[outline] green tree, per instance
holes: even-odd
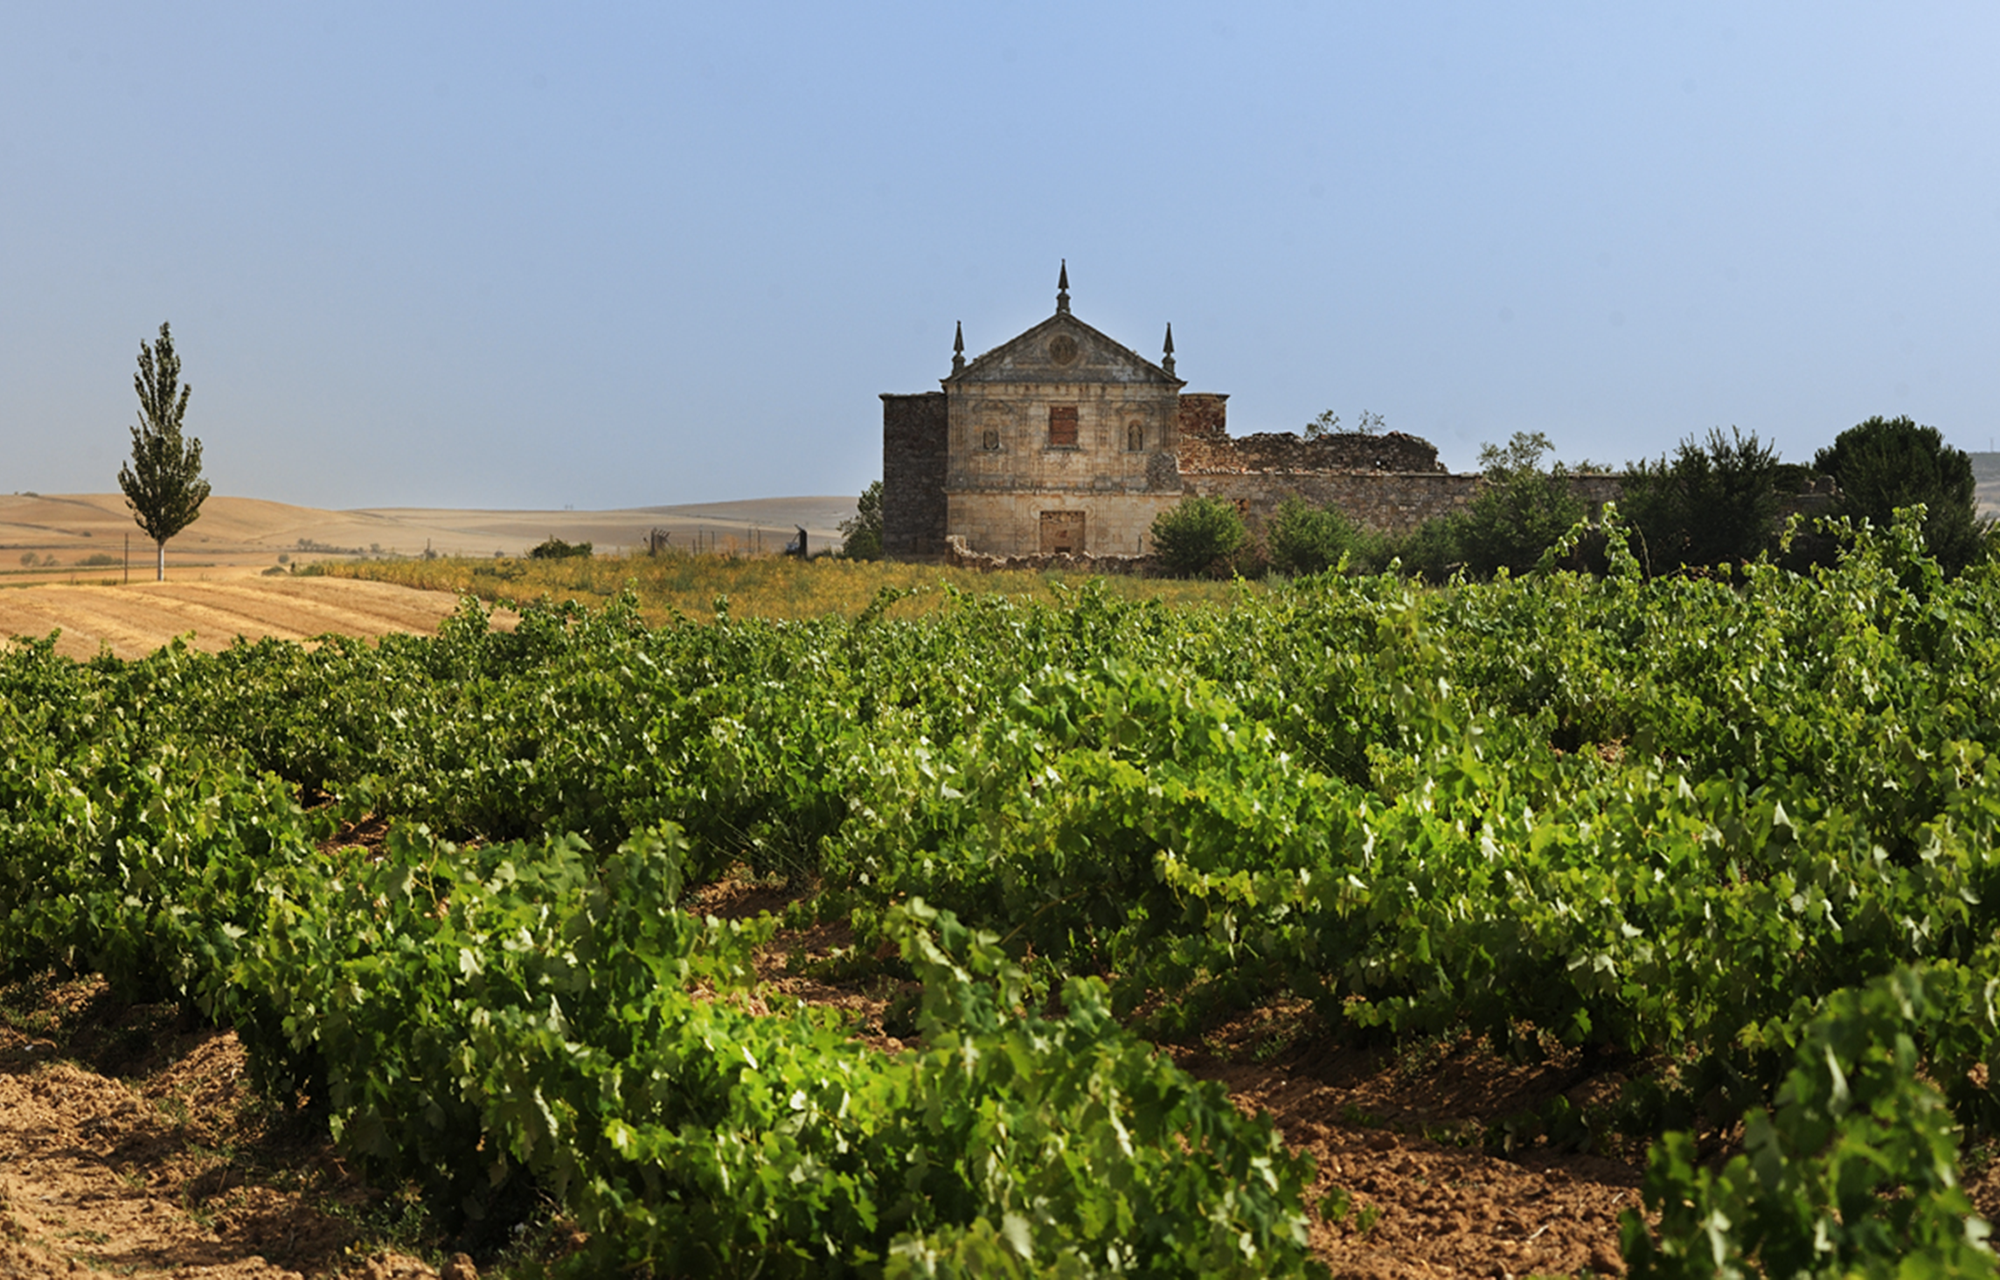
[[[1164,569],[1177,576],[1192,576],[1212,569],[1216,563],[1236,554],[1248,542],[1248,532],[1234,503],[1222,498],[1188,495],[1176,506],[1159,513],[1150,530],[1154,553]]]
[[[1889,420],[1876,415],[1841,433],[1829,447],[1817,451],[1815,469],[1833,477],[1842,493],[1833,514],[1865,519],[1877,527],[1888,527],[1897,508],[1922,504],[1927,507],[1922,530],[1931,554],[1947,574],[1956,574],[1980,554],[1990,525],[1976,517],[1975,480],[1967,453],[1947,445],[1937,428],[1919,425],[1905,415]]]
[[[1486,577],[1503,567],[1516,574],[1536,566],[1543,553],[1587,514],[1584,503],[1575,494],[1568,469],[1558,461],[1544,471],[1540,461],[1553,446],[1543,432],[1516,432],[1504,446],[1482,445],[1478,461],[1487,481],[1453,529],[1467,568]]]
[[[1322,572],[1338,563],[1344,554],[1354,549],[1358,539],[1357,529],[1333,507],[1316,507],[1295,496],[1285,498],[1267,529],[1266,546],[1272,566],[1285,574],[1302,575]]]
[[[856,516],[840,521],[838,526],[844,540],[841,554],[849,560],[880,560],[884,554],[882,503],[882,482],[878,480],[871,483],[858,498]]]
[[[140,423],[132,428],[132,460],[120,470],[119,483],[137,523],[157,544],[156,578],[163,579],[165,542],[193,522],[211,489],[201,477],[202,444],[196,437],[183,440],[182,427],[192,387],[180,384],[180,361],[173,347],[169,325],[163,321],[156,344],[141,343],[134,383],[140,402]]]
[[[1644,559],[1651,572],[1669,572],[1681,566],[1708,566],[1752,560],[1773,546],[1778,505],[1776,482],[1780,466],[1774,448],[1732,427],[1728,436],[1712,428],[1704,445],[1691,436],[1680,442],[1673,456],[1632,464],[1623,482],[1619,510],[1642,537]]]

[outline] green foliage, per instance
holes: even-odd
[[[1341,433],[1341,418],[1328,408],[1306,424],[1302,434],[1304,439],[1313,440]],[[1384,415],[1363,409],[1352,434],[1373,436],[1380,433],[1385,425]]]
[[[1864,986],[1838,992],[1799,1030],[1793,1064],[1769,1111],[1754,1108],[1745,1120],[1744,1151],[1716,1173],[1696,1165],[1691,1136],[1672,1132],[1653,1151],[1644,1186],[1645,1204],[1661,1216],[1656,1235],[1629,1209],[1621,1224],[1625,1255],[1635,1280],[1691,1280],[1755,1274],[1793,1277],[1990,1277],[2000,1272],[2000,1262],[1986,1242],[1991,1227],[1977,1215],[1959,1180],[1956,1127],[1941,1095],[1919,1077],[1918,1039],[1943,1011],[1930,999],[1922,972],[1903,967]]]
[[[838,527],[844,539],[841,555],[849,560],[879,560],[883,554],[882,482],[878,480],[871,483],[858,498],[856,516],[841,521]]]
[[[1833,514],[1887,528],[1898,508],[1924,505],[1923,535],[1930,552],[1948,576],[1956,574],[1983,554],[1988,528],[1976,515],[1975,480],[1967,453],[1948,445],[1935,427],[1920,426],[1907,416],[1887,419],[1877,415],[1839,434],[1832,445],[1816,453],[1814,468],[1834,478],[1842,494]]]
[[[1250,537],[1235,504],[1225,499],[1190,495],[1155,518],[1150,533],[1154,555],[1167,572],[1181,577],[1214,571],[1218,563],[1225,562],[1246,546]]]
[[[1552,445],[1542,432],[1516,432],[1505,446],[1483,445],[1478,459],[1486,481],[1466,512],[1448,518],[1423,540],[1423,558],[1434,558],[1455,549],[1469,571],[1483,578],[1503,569],[1518,575],[1536,567],[1547,552],[1587,515],[1583,502],[1575,495],[1568,471],[1560,462],[1543,471],[1540,460]]]
[[[1338,564],[1359,542],[1358,530],[1334,507],[1313,507],[1297,497],[1288,497],[1281,503],[1266,532],[1266,549],[1272,567],[1286,574],[1299,575],[1319,573]]]
[[[133,384],[140,400],[140,423],[132,428],[132,459],[119,471],[119,482],[138,525],[158,544],[162,577],[165,543],[195,520],[211,488],[201,477],[201,442],[195,438],[182,439],[182,427],[192,387],[180,384],[180,362],[174,350],[169,325],[163,321],[156,344],[142,342]]]
[[[1477,461],[1480,470],[1493,480],[1502,480],[1516,473],[1540,471],[1542,458],[1554,447],[1546,433],[1516,431],[1504,446],[1482,442]]]
[[[571,544],[552,535],[544,541],[528,551],[529,559],[544,560],[587,559],[593,555],[593,547],[589,541]]]
[[[433,637],[164,650],[140,662],[66,662],[45,639],[0,655],[0,952],[15,969],[68,963],[235,1025],[265,1088],[320,1101],[354,1162],[425,1185],[439,1214],[491,1231],[532,1194],[553,1196],[601,1250],[579,1266],[685,1272],[1075,1273],[1121,1266],[1170,1274],[1295,1269],[1300,1166],[1134,1037],[1187,1034],[1277,997],[1306,1001],[1349,1038],[1415,1044],[1472,1033],[1525,1058],[1555,1046],[1673,1067],[1637,1081],[1624,1109],[1636,1131],[1723,1127],[1761,1107],[1774,1133],[1727,1195],[1766,1196],[1759,1168],[1780,1168],[1781,1201],[1829,1205],[1856,1250],[1867,1231],[1841,1187],[1871,1166],[1891,1238],[1922,1246],[1953,1213],[1933,1158],[1944,1115],[1976,1135],[2000,1133],[2000,1108],[1974,1068],[2000,1067],[1992,982],[2000,943],[2000,567],[1945,578],[1909,517],[1853,535],[1839,562],[1802,577],[1763,561],[1721,578],[1646,577],[1614,520],[1602,578],[1553,571],[1431,588],[1394,576],[1321,575],[1187,609],[1092,584],[1050,603],[941,588],[932,612],[899,614],[900,579],[855,616],[776,622],[717,607],[647,627],[632,596],[599,609],[531,603],[510,634],[470,602]],[[846,1026],[759,993],[744,958],[769,925],[714,925],[681,909],[681,892],[740,866],[821,886],[815,909],[917,984],[906,1053],[861,1047]],[[1591,1117],[1555,1105],[1495,1126],[1500,1147],[1590,1143]],[[1859,1103],[1836,1115],[1830,1073],[1785,1088],[1807,1042],[1828,1045]],[[333,848],[335,824],[370,813],[395,821],[381,850]],[[1875,1155],[1823,1165],[1810,1125],[1825,1121]],[[1866,993],[1906,966],[1924,970],[1923,996]]]
[[[1683,566],[1703,567],[1752,561],[1775,545],[1778,497],[1775,485],[1779,464],[1774,449],[1751,433],[1747,437],[1732,427],[1729,437],[1712,428],[1704,445],[1691,437],[1680,442],[1673,457],[1635,464],[1628,469],[1622,487],[1620,509],[1641,539],[1640,551],[1651,572],[1665,573]]]

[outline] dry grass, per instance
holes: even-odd
[[[639,555],[560,560],[502,559],[438,559],[426,561],[325,563],[306,572],[474,595],[493,603],[519,604],[546,597],[597,607],[628,587],[637,595],[644,620],[657,625],[677,617],[712,618],[719,598],[726,597],[731,616],[788,619],[858,616],[885,590],[908,594],[889,609],[890,617],[913,617],[940,607],[953,590],[967,594],[995,593],[1022,599],[1053,600],[1093,579],[1088,574],[1017,571],[988,573],[928,565],[819,559],[803,562],[785,557],[673,554],[654,557]],[[1105,576],[1096,580],[1122,598],[1160,599],[1174,606],[1227,606],[1246,592],[1263,592],[1262,584]]]

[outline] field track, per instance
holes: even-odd
[[[249,577],[123,585],[44,585],[0,592],[0,636],[40,638],[59,630],[58,652],[79,659],[91,658],[104,646],[121,659],[143,657],[180,635],[191,634],[194,647],[210,652],[225,648],[236,638],[302,640],[329,633],[371,638],[393,632],[429,634],[458,607],[455,595],[382,583],[338,579]],[[501,611],[493,617],[496,627],[512,628],[514,617]]]

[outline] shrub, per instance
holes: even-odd
[[[110,554],[99,552],[90,555],[79,560],[78,564],[83,567],[101,567],[118,565],[120,562],[118,557]]]
[[[1302,575],[1322,572],[1335,565],[1356,546],[1359,531],[1333,507],[1315,507],[1295,496],[1284,499],[1270,524],[1265,541],[1270,566],[1286,574]]]
[[[1405,575],[1419,575],[1433,583],[1445,581],[1455,572],[1466,566],[1467,516],[1462,512],[1455,512],[1426,521],[1416,529],[1402,536],[1383,539],[1379,567],[1386,568],[1390,559],[1399,559]]]
[[[1176,506],[1160,513],[1151,526],[1151,538],[1155,555],[1164,570],[1177,576],[1192,576],[1210,570],[1218,560],[1235,555],[1249,540],[1242,517],[1233,503],[1221,498],[1189,496]]]
[[[1456,534],[1466,567],[1484,578],[1503,568],[1517,574],[1535,567],[1544,553],[1587,514],[1583,502],[1574,494],[1568,469],[1559,462],[1544,472],[1540,465],[1541,456],[1552,446],[1543,432],[1516,432],[1505,447],[1484,445],[1479,456],[1487,483],[1455,526],[1442,526],[1437,534]]]
[[[542,559],[590,558],[593,553],[592,543],[587,541],[574,544],[569,544],[558,538],[552,536],[529,551],[529,558]]]

